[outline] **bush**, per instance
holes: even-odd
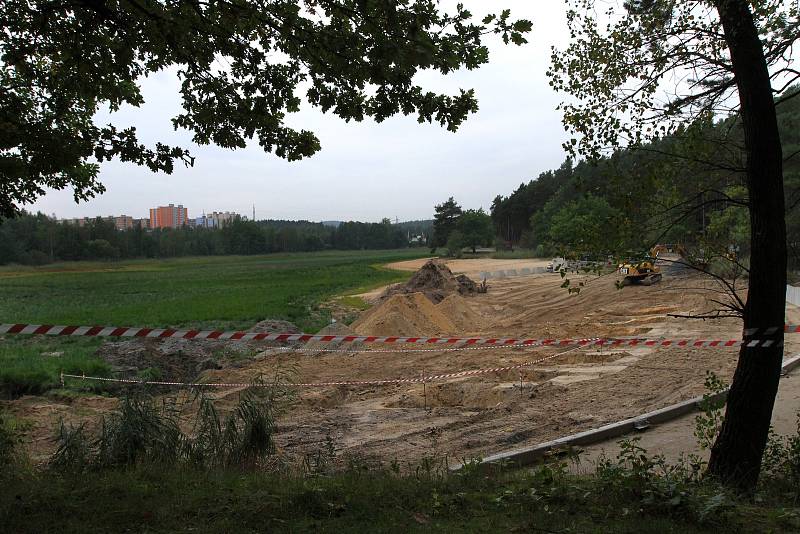
[[[447,256],[453,258],[460,258],[462,255],[462,251],[464,244],[464,236],[459,230],[455,230],[451,232],[446,244]]]
[[[90,259],[118,259],[120,256],[120,250],[112,245],[109,241],[102,239],[87,241],[87,252]]]
[[[102,420],[101,433],[96,445],[96,463],[103,467],[128,466],[147,463],[172,464],[178,459],[184,439],[179,427],[176,413],[172,412],[163,404],[159,408],[153,398],[135,397],[123,397],[119,411]]]
[[[60,472],[79,472],[89,468],[104,469],[145,465],[171,466],[185,464],[200,468],[255,468],[275,453],[274,434],[274,396],[260,394],[253,387],[242,393],[238,405],[226,418],[221,418],[212,401],[204,397],[200,397],[192,433],[186,435],[179,426],[179,407],[145,396],[137,395],[123,398],[118,411],[102,419],[100,435],[95,439],[90,438],[83,425],[71,426],[61,423],[56,437],[57,449],[50,462],[50,467]]]
[[[18,255],[18,262],[24,265],[33,266],[39,266],[51,263],[51,259],[49,255],[39,250],[31,250]]]

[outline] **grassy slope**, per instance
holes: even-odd
[[[408,274],[377,267],[383,263],[424,256],[424,249],[394,251],[371,251],[280,254],[261,256],[184,258],[172,260],[144,260],[115,263],[71,263],[35,268],[0,268],[0,322],[23,322],[39,324],[114,325],[164,327],[188,326],[208,328],[247,328],[259,320],[270,318],[288,319],[304,329],[320,328],[326,319],[313,311],[316,304],[339,293],[391,283],[407,278]]]
[[[554,481],[536,480],[524,474],[496,479],[478,476],[441,479],[380,473],[352,471],[334,476],[307,477],[231,472],[204,473],[196,471],[148,468],[61,476],[48,474],[24,477],[5,483],[6,491],[0,493],[0,521],[9,532],[165,532],[186,531],[209,532],[458,532],[711,532],[723,530],[788,532],[797,525],[796,518],[781,516],[781,507],[748,504],[744,499],[700,522],[688,509],[659,503],[644,507],[637,498],[606,490],[591,476]]]
[[[29,340],[18,338],[10,338],[0,342],[0,393],[14,397],[24,394],[40,394],[46,391],[60,386],[60,373],[85,374],[92,376],[110,376],[111,368],[109,364],[93,355],[102,340],[96,339],[66,338],[62,339],[44,338]],[[82,388],[86,385],[77,385],[72,387]]]

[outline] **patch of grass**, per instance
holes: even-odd
[[[136,525],[137,530],[152,532],[198,531],[205,532],[262,532],[266,531],[315,532],[601,532],[657,533],[666,532],[717,532],[722,528],[743,531],[792,531],[799,523],[780,507],[761,505],[737,498],[726,501],[725,514],[710,514],[702,518],[685,512],[681,505],[642,506],[642,497],[606,488],[595,476],[563,477],[549,468],[492,475],[472,474],[429,477],[425,471],[404,475],[386,471],[351,470],[334,475],[310,477],[229,470],[170,469],[142,466],[135,468],[92,471],[78,475],[44,473],[37,477],[17,477],[0,494],[0,515],[8,532],[73,532],[116,531]]]
[[[369,308],[370,304],[366,302],[363,298],[353,295],[347,295],[349,296],[344,296],[337,299],[337,302],[343,306],[360,310],[365,310]]]
[[[537,255],[535,250],[531,249],[517,249],[513,251],[496,251],[489,256],[494,259],[545,259],[538,255]]]
[[[107,325],[126,326],[246,329],[258,321],[269,318],[290,320],[305,330],[315,330],[325,325],[329,318],[315,310],[318,304],[342,293],[351,294],[409,278],[410,273],[382,268],[381,264],[425,256],[421,248],[391,251],[332,251],[308,253],[145,260],[114,263],[77,262],[36,267],[0,267],[0,314],[6,322],[42,324]]]
[[[22,338],[4,339],[0,345],[0,392],[8,396],[14,397],[25,394],[40,394],[60,387],[60,373],[79,374],[106,377],[111,375],[111,366],[93,355],[101,340],[76,338],[66,339],[41,339],[33,340]],[[86,387],[102,388],[102,386],[75,385],[76,388]]]

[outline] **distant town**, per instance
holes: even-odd
[[[187,208],[182,205],[170,204],[149,209],[149,217],[137,218],[127,215],[98,217],[104,220],[113,223],[117,230],[126,230],[138,227],[148,230],[156,229],[188,227],[207,228],[222,228],[237,219],[247,220],[246,216],[231,212],[220,212],[216,211],[193,218],[189,217]],[[60,223],[75,225],[81,227],[85,226],[91,221],[97,219],[92,217],[85,217],[81,218],[71,218],[59,219]]]

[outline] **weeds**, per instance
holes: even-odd
[[[12,466],[18,462],[19,458],[19,451],[20,439],[18,435],[18,424],[14,418],[0,409],[0,471],[6,471],[8,467]]]
[[[87,434],[83,424],[75,426],[69,425],[62,420],[59,424],[59,427],[56,439],[58,446],[55,452],[49,462],[49,466],[54,470],[73,474],[81,472],[88,468],[93,461],[91,442]]]
[[[236,407],[224,418],[218,413],[212,401],[204,397],[200,397],[191,434],[181,431],[179,407],[144,396],[131,396],[122,399],[119,410],[101,421],[101,429],[98,438],[91,438],[83,425],[67,426],[62,421],[56,437],[57,449],[49,465],[54,469],[66,473],[80,472],[89,469],[108,469],[146,465],[158,465],[162,466],[189,465],[199,468],[234,468],[253,469],[274,453],[274,410],[272,397],[250,388],[243,392]]]
[[[704,395],[699,407],[702,413],[695,418],[695,427],[694,434],[698,441],[698,443],[703,450],[710,449],[713,445],[720,430],[724,419],[723,409],[726,401],[723,393],[729,388],[717,375],[710,371],[707,371],[704,383],[707,391]]]

